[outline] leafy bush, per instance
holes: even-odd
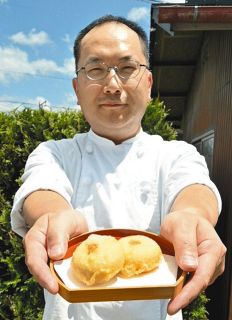
[[[208,313],[206,309],[206,305],[209,301],[209,300],[203,292],[202,294],[200,294],[198,298],[193,301],[184,311],[183,309],[183,318],[187,320],[208,320]]]
[[[73,111],[69,111],[58,113],[26,109],[20,112],[15,111],[8,113],[0,113],[0,213],[0,224],[1,228],[0,239],[1,250],[0,255],[0,272],[1,276],[0,289],[0,319],[23,319],[27,320],[36,319],[42,319],[43,302],[43,293],[41,289],[28,272],[24,262],[24,255],[22,245],[22,239],[13,233],[10,226],[10,210],[13,197],[20,184],[20,177],[23,171],[28,155],[40,142],[51,139],[59,139],[73,136],[77,132],[82,132],[87,131],[89,127],[81,114]],[[30,296],[29,300],[24,298]]]
[[[30,275],[24,263],[24,256],[21,238],[20,238],[11,231],[10,222],[10,211],[13,197],[20,184],[20,179],[28,156],[31,152],[40,142],[51,139],[69,138],[78,133],[86,132],[89,128],[81,113],[75,111],[53,112],[38,110],[25,109],[22,111],[13,111],[9,113],[0,112],[0,224],[1,229],[0,236],[0,243],[1,247],[0,258],[0,272],[1,276],[0,289],[0,319],[6,320],[13,319],[21,320],[42,319],[43,302],[43,292]],[[158,100],[153,100],[149,105],[142,121],[144,131],[153,134],[159,134],[167,140],[171,140],[176,138],[176,132],[169,124],[166,119],[168,114],[163,103]],[[202,298],[186,309],[185,314],[185,320],[205,320],[207,319],[204,305],[207,299],[203,294]],[[30,297],[30,299],[25,299],[25,297]]]
[[[167,121],[168,111],[165,106],[163,101],[161,101],[157,98],[158,99],[153,100],[149,103],[143,118],[142,121],[142,126],[144,131],[150,134],[158,134],[163,137],[164,140],[175,140],[177,136],[177,134],[174,128],[172,128],[171,124]]]
[[[8,113],[0,113],[0,165],[1,171],[0,190],[3,190],[7,200],[11,201],[12,196],[13,196],[18,188],[18,180],[23,171],[27,157],[38,144],[43,141],[53,139],[60,139],[74,136],[75,132],[84,132],[88,130],[89,126],[85,121],[81,113],[73,111],[67,111],[58,113],[54,112],[49,112],[41,110],[36,110],[26,109],[20,112],[15,111]]]

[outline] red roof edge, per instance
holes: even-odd
[[[187,6],[159,6],[158,9],[158,23],[216,23],[232,23],[232,6]]]

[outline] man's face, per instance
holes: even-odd
[[[150,72],[145,67],[141,67],[138,75],[134,78],[126,80],[120,79],[113,69],[110,70],[105,79],[99,80],[91,80],[87,78],[84,70],[80,71],[77,78],[73,82],[74,89],[83,112],[93,131],[101,136],[108,138],[118,143],[133,136],[139,131],[141,120],[145,111],[147,104],[150,99],[150,91],[152,83],[152,77]],[[106,63],[109,66],[117,66],[120,62],[128,59],[132,59],[142,64],[146,64],[146,60],[143,52],[141,43],[137,34],[125,25],[120,23],[110,22],[94,28],[82,39],[79,63],[79,68],[84,66],[91,61],[98,61]]]

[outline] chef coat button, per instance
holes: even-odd
[[[120,179],[116,178],[115,179],[114,184],[116,188],[119,188],[121,183]]]
[[[83,178],[83,184],[86,185],[90,185],[92,181],[92,178],[89,176],[87,176]]]
[[[89,154],[93,152],[93,148],[91,144],[87,144],[86,147],[87,154],[88,152]]]
[[[136,154],[137,154],[137,157],[140,158],[144,155],[144,151],[140,149],[139,149]]]

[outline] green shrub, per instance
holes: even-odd
[[[14,319],[42,319],[42,311],[41,307],[43,304],[43,296],[41,290],[30,275],[29,275],[26,267],[24,263],[24,256],[22,248],[22,240],[11,231],[10,226],[9,218],[11,205],[5,198],[1,192],[0,195],[0,226],[1,230],[0,239],[0,244],[1,248],[0,255],[0,272],[1,276],[0,287],[0,319],[7,319],[5,320]],[[25,296],[30,296],[30,299],[25,299]]]
[[[0,188],[4,193],[9,202],[18,188],[18,180],[23,171],[27,157],[38,144],[43,141],[53,139],[60,139],[73,136],[77,132],[83,132],[87,131],[89,127],[83,118],[82,114],[74,111],[56,112],[49,112],[41,110],[36,110],[26,109],[20,112],[15,111],[8,113],[0,112],[0,163],[1,173]]]
[[[43,302],[43,292],[30,275],[24,263],[24,256],[21,238],[20,238],[11,231],[10,222],[10,211],[13,197],[20,184],[20,179],[28,156],[31,152],[40,142],[51,139],[71,138],[76,133],[86,132],[89,128],[81,113],[75,111],[53,112],[49,112],[41,110],[24,109],[23,111],[13,111],[9,113],[0,112],[0,224],[1,229],[0,236],[0,243],[1,247],[0,256],[0,272],[1,276],[0,289],[0,319],[15,319],[22,320],[42,319]],[[158,100],[153,100],[149,105],[142,121],[144,131],[153,134],[159,134],[167,140],[171,140],[176,138],[176,132],[166,120],[168,113],[163,103]],[[188,307],[185,312],[185,320],[207,320],[205,308],[206,299],[204,295],[201,295],[201,299]],[[30,300],[25,298],[30,296]]]
[[[206,309],[206,305],[209,301],[209,300],[203,292],[202,294],[200,294],[198,298],[191,303],[187,308],[183,310],[183,318],[187,320],[208,320],[208,313]]]
[[[0,220],[1,229],[0,238],[1,249],[0,256],[0,272],[1,276],[0,289],[0,319],[21,319],[25,320],[38,319],[42,319],[43,302],[43,293],[41,289],[28,272],[24,262],[24,255],[22,245],[22,239],[13,233],[10,226],[10,210],[13,197],[20,184],[20,177],[23,171],[28,155],[40,142],[51,139],[59,139],[73,136],[77,132],[83,132],[88,130],[88,125],[81,114],[73,111],[69,111],[58,113],[26,109],[20,112],[14,111],[7,113],[0,113],[0,213],[1,211]],[[24,299],[28,296],[31,299]]]
[[[142,126],[144,131],[151,134],[158,134],[163,137],[164,140],[175,140],[177,136],[177,134],[174,128],[172,128],[171,124],[167,121],[168,111],[165,106],[164,103],[157,98],[157,99],[153,100],[149,103],[145,114],[142,120]]]

